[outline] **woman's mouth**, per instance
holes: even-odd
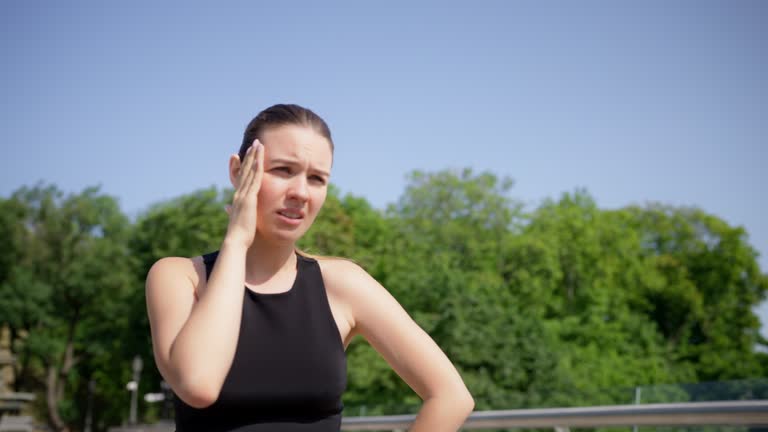
[[[279,212],[277,213],[285,218],[295,221],[303,220],[304,214],[301,210],[296,210],[285,209],[277,211]]]
[[[277,214],[280,215],[280,220],[289,225],[298,226],[304,218],[304,212],[300,210],[282,209],[284,210],[278,210]]]

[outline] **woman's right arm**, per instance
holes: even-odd
[[[217,398],[234,357],[240,326],[242,310],[246,249],[225,243],[222,247],[206,287],[196,304],[194,299],[195,285],[194,280],[199,278],[190,259],[171,257],[161,259],[152,266],[146,279],[146,297],[152,335],[154,357],[159,370],[176,394],[189,405],[199,408],[211,405]]]
[[[235,354],[241,321],[245,275],[246,253],[254,239],[256,228],[257,198],[263,171],[263,147],[256,140],[238,170],[235,194],[229,211],[230,219],[226,236],[206,286],[196,302],[194,298],[195,288],[203,284],[204,272],[198,272],[192,260],[173,257],[160,259],[151,267],[146,280],[146,296],[155,360],[159,370],[176,394],[189,405],[198,408],[209,406],[217,400]]]

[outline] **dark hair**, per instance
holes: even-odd
[[[245,130],[243,140],[238,154],[241,160],[243,160],[246,152],[256,138],[261,138],[264,131],[271,128],[288,125],[304,126],[310,128],[328,140],[333,153],[334,147],[330,130],[325,121],[318,115],[309,109],[293,104],[277,104],[263,110],[255,117],[250,122]]]

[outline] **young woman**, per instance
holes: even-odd
[[[409,316],[388,291],[356,264],[342,259],[311,258],[298,252],[295,244],[310,227],[325,201],[333,157],[333,144],[327,124],[312,111],[295,105],[275,105],[263,111],[248,124],[239,153],[229,158],[229,176],[235,191],[229,214],[229,225],[218,252],[194,258],[166,257],[156,262],[147,275],[146,292],[155,359],[159,370],[176,394],[176,431],[204,431],[275,432],[286,431],[339,431],[341,422],[342,394],[346,386],[346,346],[355,335],[363,336],[424,401],[411,430],[428,432],[458,430],[475,405],[459,374],[438,346]]]

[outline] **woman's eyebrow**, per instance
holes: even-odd
[[[275,159],[270,159],[270,163],[275,164],[300,165],[299,164],[298,160],[293,159],[277,158],[273,158]],[[315,168],[312,168],[309,170],[328,177],[331,175],[329,173],[323,170]]]

